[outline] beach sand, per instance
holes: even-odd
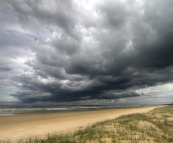
[[[43,135],[47,133],[57,132],[59,133],[63,133],[69,131],[74,131],[80,128],[81,127],[85,127],[90,125],[99,121],[103,121],[103,120],[116,118],[122,115],[130,114],[135,113],[140,113],[149,111],[159,106],[154,106],[152,107],[139,107],[115,109],[94,110],[86,111],[73,111],[65,112],[49,113],[21,114],[9,116],[1,116],[0,119],[0,139],[15,139],[32,135]]]

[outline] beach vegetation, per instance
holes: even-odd
[[[159,107],[152,110],[150,112],[137,114],[124,115],[119,117],[115,119],[98,122],[97,123],[92,125],[85,128],[81,128],[78,130],[72,133],[59,134],[57,133],[50,133],[43,137],[37,136],[24,137],[17,140],[16,139],[16,143],[173,143],[173,105],[168,105],[170,106]],[[5,141],[5,140],[0,142],[1,143],[10,143],[9,139]]]

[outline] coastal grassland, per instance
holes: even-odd
[[[45,137],[33,136],[19,139],[15,142],[20,143],[173,143],[173,105],[168,105],[170,106],[159,107],[154,109],[147,113],[136,114],[126,115],[120,117],[112,120],[108,120],[94,124],[94,125],[83,128],[78,129],[77,131],[73,133],[59,134],[53,133],[55,134],[49,134]],[[10,139],[5,141],[1,141],[0,143],[10,143]]]

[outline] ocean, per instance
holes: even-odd
[[[109,109],[117,108],[130,107],[134,107],[132,106],[113,106],[99,105],[95,106],[91,105],[84,105],[86,106],[80,105],[81,106],[77,105],[63,106],[6,106],[2,105],[4,106],[0,106],[0,116],[10,116],[15,114],[19,114],[36,113],[53,112],[60,112],[73,111],[77,111],[92,110]],[[139,105],[134,105],[137,106],[141,106]]]

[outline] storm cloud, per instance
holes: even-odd
[[[0,35],[0,46],[1,50],[0,55],[0,75],[1,83],[0,90],[20,101],[25,103],[44,102],[63,102],[102,99],[113,99],[143,96],[134,90],[143,88],[172,82],[173,74],[173,17],[172,0],[120,0],[116,1],[106,0],[108,1],[101,0],[93,2],[91,1],[65,0],[67,1],[55,0],[50,2],[41,0],[35,1],[19,0],[7,1],[0,1],[0,24],[1,28]]]

